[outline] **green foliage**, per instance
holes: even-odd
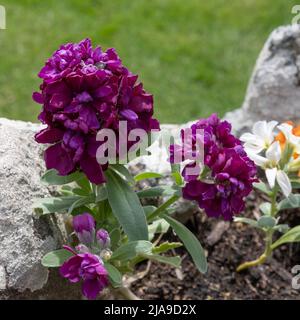
[[[73,255],[72,253],[64,249],[60,249],[58,250],[52,251],[46,254],[42,259],[42,265],[46,267],[59,267],[68,259]]]
[[[58,175],[58,173],[55,169],[51,169],[47,171],[46,172],[43,176],[42,175],[41,181],[46,184],[49,185],[63,185],[82,179],[84,176],[84,174],[77,171],[73,173],[66,176],[64,176]]]
[[[300,194],[293,194],[289,196],[291,197],[285,199],[280,202],[278,206],[279,210],[288,209],[299,208],[300,206]]]
[[[148,240],[148,232],[147,228],[146,217],[142,206],[136,194],[124,179],[123,179],[117,174],[111,170],[107,170],[105,174],[106,174],[107,181],[106,185],[108,194],[108,200],[111,207],[114,215],[117,219],[127,235],[130,241],[139,240]]]
[[[273,243],[271,247],[272,249],[273,250],[279,246],[286,243],[299,242],[300,242],[300,226],[296,226],[288,231],[280,237],[277,241]]]
[[[134,177],[135,182],[137,182],[148,179],[158,178],[162,178],[163,176],[160,174],[153,172],[144,172],[139,174]]]
[[[110,284],[111,284],[113,288],[117,288],[121,286],[122,284],[122,275],[116,267],[111,264],[107,262],[104,262],[104,265],[108,273]]]
[[[113,253],[110,260],[121,260],[119,261],[129,260],[133,259],[140,255],[145,254],[151,254],[152,250],[152,243],[148,241],[140,240],[138,241],[131,241],[121,246],[113,252]]]
[[[201,273],[205,273],[207,270],[207,263],[205,253],[200,243],[193,233],[178,221],[162,213],[161,217],[165,219],[170,225],[183,243],[185,247],[190,254],[196,266]]]

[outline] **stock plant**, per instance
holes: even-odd
[[[296,127],[290,122],[279,124],[275,121],[259,121],[253,125],[252,133],[246,133],[241,136],[241,140],[244,141],[245,150],[249,156],[262,171],[265,172],[266,182],[262,180],[254,184],[254,187],[264,193],[269,200],[260,205],[260,216],[257,220],[241,217],[235,217],[235,221],[245,223],[262,231],[265,235],[265,249],[261,256],[255,260],[243,263],[236,269],[239,271],[264,263],[272,254],[273,250],[284,244],[296,242],[300,242],[300,226],[296,226],[291,229],[288,224],[281,223],[281,219],[280,214],[283,209],[300,208],[300,195],[294,192],[300,187],[300,126]],[[275,233],[279,233],[282,235],[274,241]]]
[[[195,236],[183,225],[171,217],[169,208],[181,195],[182,181],[178,172],[173,169],[174,182],[173,186],[163,186],[137,191],[135,187],[136,182],[146,179],[161,177],[156,173],[148,172],[132,177],[125,165],[119,164],[124,157],[119,147],[127,144],[125,155],[136,144],[127,136],[121,136],[118,129],[120,121],[126,121],[129,130],[141,130],[147,135],[153,130],[159,129],[159,122],[153,118],[153,97],[143,89],[142,84],[137,82],[138,76],[132,74],[122,63],[114,49],[108,49],[105,53],[99,47],[93,48],[88,38],[78,43],[71,43],[61,46],[46,63],[38,74],[43,80],[39,92],[33,92],[33,99],[43,107],[38,119],[47,126],[35,135],[35,139],[38,143],[49,144],[44,154],[47,171],[42,178],[43,183],[59,186],[58,196],[36,200],[35,207],[40,214],[66,213],[73,216],[72,224],[76,237],[71,240],[69,245],[45,255],[41,263],[47,267],[60,267],[60,274],[71,282],[78,282],[82,280],[82,292],[88,299],[94,299],[106,286],[119,291],[127,298],[136,299],[135,295],[123,285],[123,274],[134,272],[135,265],[145,260],[155,260],[179,268],[181,257],[164,254],[184,244],[200,272],[206,272],[207,264],[203,248]],[[101,162],[97,156],[98,149],[104,149],[105,143],[97,140],[97,134],[103,129],[110,129],[116,138],[117,162]],[[170,227],[174,230],[183,243],[169,242],[157,243],[155,239],[156,235],[166,233]],[[159,207],[141,205],[141,198],[163,196],[169,196],[168,200]]]
[[[299,129],[287,123],[277,126],[277,122],[260,121],[254,125],[253,132],[245,134],[239,139],[232,134],[230,122],[220,120],[215,113],[205,119],[201,119],[182,131],[178,143],[173,139],[168,148],[172,185],[158,186],[139,190],[137,183],[144,179],[163,178],[160,174],[153,172],[143,172],[133,177],[126,164],[128,160],[143,154],[142,147],[148,146],[152,133],[160,130],[159,122],[153,117],[153,96],[145,91],[137,76],[131,73],[122,63],[115,49],[104,51],[99,47],[93,48],[90,39],[85,39],[80,42],[63,45],[49,58],[39,74],[43,81],[38,92],[33,92],[33,99],[43,107],[38,118],[46,127],[35,135],[36,142],[48,145],[44,155],[47,171],[42,178],[44,184],[58,186],[56,197],[36,199],[35,210],[41,215],[64,213],[71,218],[72,230],[63,248],[47,253],[42,260],[44,267],[59,267],[61,276],[72,282],[82,282],[82,293],[89,299],[94,299],[106,288],[119,293],[128,299],[138,299],[125,284],[123,275],[134,274],[136,265],[146,260],[153,260],[179,268],[182,258],[174,254],[174,250],[183,244],[201,273],[207,272],[207,263],[204,251],[196,236],[187,228],[172,217],[172,205],[181,198],[198,203],[199,207],[210,217],[244,222],[266,232],[266,248],[261,257],[254,261],[245,263],[238,267],[238,271],[265,262],[275,248],[284,243],[300,240],[300,226],[292,228],[280,223],[278,214],[282,209],[300,207],[300,196],[292,193],[292,188],[299,188],[300,144]],[[241,217],[234,217],[244,210],[246,198],[254,186],[269,196],[270,201],[261,205],[261,216],[258,221]],[[171,228],[182,242],[161,242],[161,235],[167,233]],[[142,198],[168,198],[159,206],[143,205]],[[268,183],[259,180],[257,176],[257,166],[265,171]],[[273,236],[276,231],[284,233],[277,241],[273,242]],[[129,132],[121,132],[121,122],[125,122]],[[110,131],[104,140],[98,136],[106,130]],[[280,192],[286,197],[279,202]]]

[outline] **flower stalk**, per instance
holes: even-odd
[[[255,260],[243,263],[237,267],[236,271],[239,272],[248,268],[260,265],[266,262],[267,259],[271,256],[272,252],[272,247],[274,230],[270,229],[266,231],[265,244],[265,248],[264,252],[260,257]],[[272,191],[271,196],[270,194],[271,205],[271,209],[270,213],[271,217],[275,217],[278,212],[276,202],[278,191],[278,190],[277,186],[275,186]]]

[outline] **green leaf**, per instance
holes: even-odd
[[[252,219],[241,217],[234,217],[234,222],[239,222],[244,223],[250,225],[254,227],[258,227],[257,221]]]
[[[106,184],[108,196],[108,200],[111,207],[114,215],[117,219],[127,235],[130,241],[139,240],[148,240],[148,231],[145,213],[138,197],[128,184],[117,174],[110,170],[106,170],[106,176],[107,180]]]
[[[288,231],[283,235],[275,242],[271,245],[272,250],[285,243],[287,243],[300,242],[300,226],[296,226]]]
[[[122,284],[122,275],[116,267],[111,264],[107,262],[104,262],[104,265],[108,273],[109,279],[110,282],[113,288],[117,288],[121,286]]]
[[[262,218],[261,216],[257,222],[257,225],[261,228],[265,228],[269,229],[272,228],[276,225],[277,221],[274,217],[268,216],[262,216]]]
[[[152,249],[152,252],[156,254],[163,253],[170,250],[175,249],[182,246],[182,243],[178,242],[165,242],[157,246]]]
[[[150,206],[150,205],[148,206],[143,206],[143,207],[146,217],[152,213],[158,208],[154,206]]]
[[[271,214],[271,204],[269,202],[266,202],[262,203],[259,207],[260,211],[265,215],[270,216]]]
[[[76,184],[82,189],[88,193],[91,193],[92,191],[91,183],[89,181],[85,175],[83,174],[81,178],[76,181]]]
[[[119,245],[119,243],[121,239],[121,232],[119,228],[117,228],[113,229],[110,233],[111,247],[112,250],[115,250]]]
[[[293,197],[292,202],[290,197],[281,201],[278,206],[279,210],[295,208],[299,208],[300,206],[300,194],[293,194]]]
[[[292,189],[300,189],[300,179],[291,179]]]
[[[51,185],[62,185],[70,183],[78,180],[82,178],[83,174],[82,173],[77,171],[71,174],[66,176],[62,176],[58,174],[58,173],[55,169],[51,169],[47,171],[46,172],[42,177],[41,180],[44,184]]]
[[[135,180],[131,174],[125,166],[120,164],[113,164],[108,167],[118,174],[125,180],[131,184],[134,184],[135,182]]]
[[[187,228],[186,227],[176,220],[162,213],[161,217],[165,219],[171,226],[174,230],[178,237],[180,238],[187,250],[190,254],[191,255],[196,266],[201,273],[205,273],[207,270],[207,263],[204,251],[200,243],[193,233]]]
[[[72,193],[78,195],[83,196],[81,197],[85,197],[91,194],[89,193],[91,192],[88,192],[85,190],[81,188],[77,188],[79,187],[71,189]]]
[[[110,260],[120,260],[122,261],[127,260],[131,260],[136,257],[143,254],[151,254],[152,250],[152,243],[148,241],[141,240],[139,241],[135,241],[129,242],[121,246],[113,252],[113,253]]]
[[[160,174],[153,172],[144,172],[139,174],[134,177],[135,182],[138,182],[142,180],[157,178],[161,178],[164,177]]]
[[[171,196],[175,194],[178,194],[179,190],[171,186],[156,186],[158,187],[154,187],[143,190],[137,192],[138,197],[141,198],[150,198],[164,196]]]
[[[278,224],[280,225],[276,225],[273,229],[279,231],[281,233],[286,233],[289,229],[290,231],[290,228],[288,224]]]
[[[268,184],[267,186],[264,182],[260,181],[260,182],[253,183],[253,187],[266,194],[269,195],[271,194],[271,190],[269,189]]]
[[[163,256],[154,254],[146,255],[148,254],[143,254],[142,256],[147,259],[157,261],[166,264],[168,264],[175,267],[175,268],[179,268],[181,264],[181,258],[178,256],[173,257]]]
[[[63,249],[59,249],[59,250],[52,251],[48,253],[43,257],[41,262],[43,266],[48,267],[59,267],[68,259],[73,256],[73,254],[67,250]]]
[[[95,200],[95,199],[94,195],[91,195],[87,197],[82,197],[76,201],[70,206],[68,210],[68,214],[72,214],[74,210],[75,209],[86,205],[94,202]]]
[[[79,206],[81,207],[74,208],[72,211],[72,216],[75,216],[83,213],[87,213],[86,212],[91,214],[91,215],[95,216],[95,215],[94,211],[90,208],[86,206]]]
[[[171,164],[171,168],[172,176],[175,182],[178,186],[182,186],[184,183],[183,179],[180,172],[180,165],[178,164]]]
[[[105,185],[97,185],[96,188],[96,203],[106,200],[108,197],[107,190]]]
[[[163,219],[160,219],[156,220],[148,226],[149,238],[150,242],[153,238],[155,233],[165,233],[167,232],[169,228],[169,224]]]
[[[82,198],[81,196],[77,196],[73,195],[75,196],[58,197],[40,198],[35,200],[33,204],[33,208],[38,209],[37,212],[43,214],[41,215],[52,213],[67,211],[73,204],[75,202]]]
[[[181,174],[178,172],[174,172],[173,171],[172,176],[175,182],[178,186],[182,186],[184,182],[183,181]]]

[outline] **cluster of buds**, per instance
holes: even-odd
[[[267,180],[270,187],[274,188],[277,182],[283,194],[287,197],[291,194],[292,190],[291,180],[300,176],[300,127],[296,127],[290,122],[279,124],[275,121],[265,122],[267,121],[259,121],[253,125],[252,133],[244,133],[240,138],[244,143],[245,149],[249,157],[260,167],[265,171]]]
[[[100,255],[100,257],[105,256],[107,257],[110,252],[110,240],[109,233],[104,229],[100,229],[96,231],[96,224],[95,220],[91,214],[87,213],[82,214],[78,215],[73,218],[73,227],[80,244],[76,246],[76,250],[80,252],[92,252]]]

